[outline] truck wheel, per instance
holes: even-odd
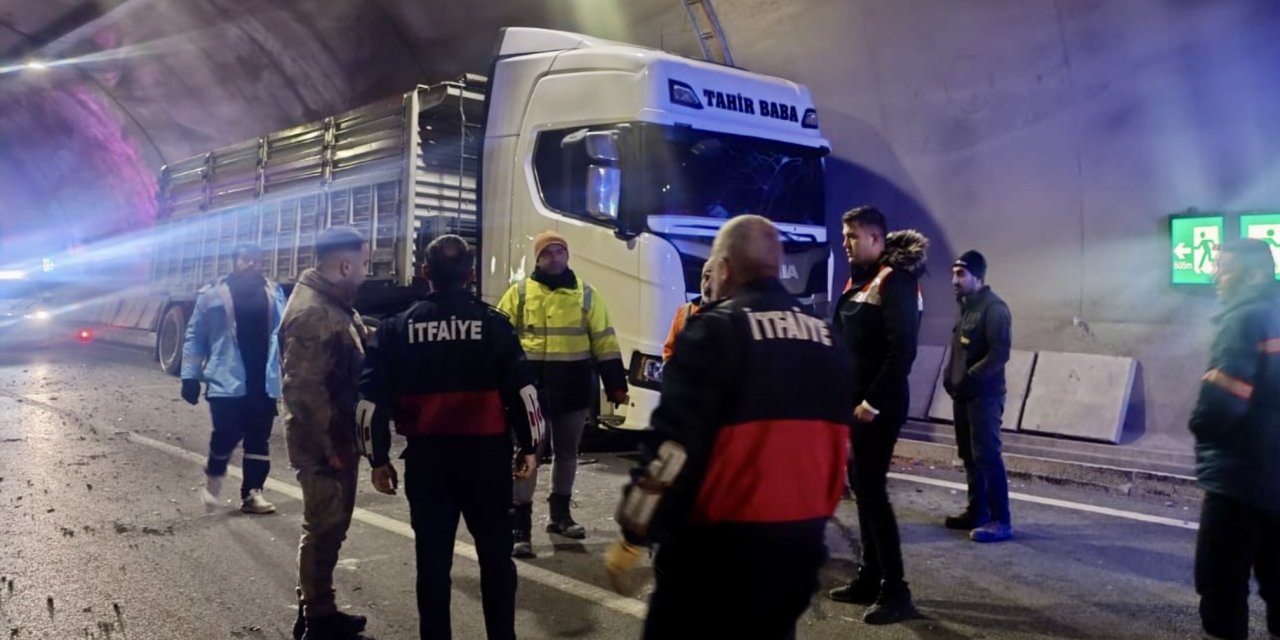
[[[166,312],[161,321],[157,337],[157,352],[160,365],[163,371],[173,376],[179,376],[181,366],[182,352],[186,329],[187,313],[181,305],[173,305]]]

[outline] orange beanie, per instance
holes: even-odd
[[[534,256],[536,260],[546,248],[552,245],[559,245],[563,247],[568,251],[568,244],[564,237],[553,231],[548,230],[540,233],[534,238]]]

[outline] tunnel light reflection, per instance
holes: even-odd
[[[206,37],[203,31],[195,34],[189,33],[176,36],[170,36],[146,42],[107,49],[83,55],[49,60],[29,60],[14,64],[0,65],[0,75],[28,71],[44,71],[54,68],[72,65],[79,65],[110,61],[143,56],[152,56],[166,52],[180,50],[185,46],[190,46],[191,42]]]

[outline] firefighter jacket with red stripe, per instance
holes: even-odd
[[[1217,329],[1207,370],[1203,377],[1198,399],[1189,427],[1194,434],[1198,482],[1206,492],[1220,494],[1256,508],[1280,510],[1280,296],[1272,285],[1266,291],[1247,295],[1231,303],[1216,319]]]
[[[850,285],[837,303],[833,324],[852,354],[854,375],[853,390],[858,403],[865,402],[886,424],[901,424],[907,420],[910,395],[908,380],[917,352],[918,336],[923,305],[918,278],[924,271],[926,240],[915,231],[902,231],[887,234],[885,254],[879,264],[852,274]]]
[[[804,544],[822,545],[822,532],[844,490],[850,423],[855,405],[849,391],[849,359],[827,322],[807,314],[777,279],[767,279],[750,285],[736,297],[710,305],[690,317],[664,370],[660,402],[652,416],[655,450],[668,439],[683,446],[689,457],[674,484],[665,493],[648,533],[650,542],[663,542],[691,527],[710,527]]]
[[[522,452],[533,453],[545,429],[534,381],[519,340],[506,316],[465,291],[434,292],[407,310],[385,321],[370,342],[361,388],[364,398],[378,408],[372,412],[372,465],[386,464],[390,446],[388,419],[394,419],[396,432],[408,438],[411,446],[418,440],[445,437],[510,437],[509,427]]]

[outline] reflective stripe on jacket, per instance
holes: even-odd
[[[498,309],[510,318],[521,339],[521,344],[529,360],[534,361],[557,362],[621,360],[621,353],[615,332],[609,320],[607,309],[592,286],[580,280],[575,288],[552,289],[528,277],[511,287],[498,303]]]

